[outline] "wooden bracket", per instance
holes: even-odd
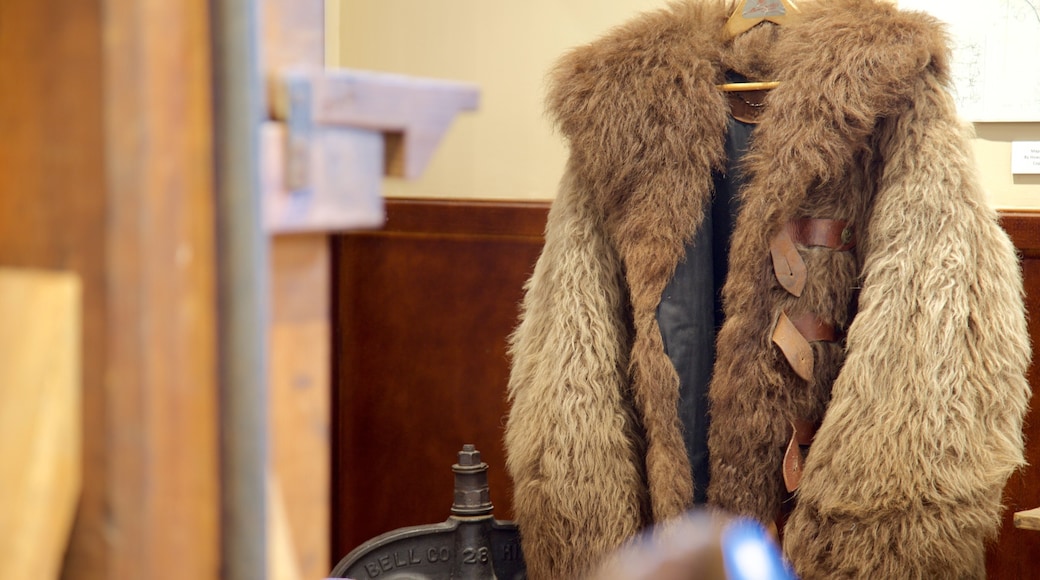
[[[434,150],[459,112],[476,110],[479,99],[479,88],[470,84],[348,69],[322,69],[302,67],[282,71],[272,98],[272,115],[276,121],[268,123],[262,132],[265,225],[271,233],[339,231],[378,227],[383,223],[382,176],[418,177],[432,158]]]

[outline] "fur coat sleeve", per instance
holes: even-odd
[[[647,495],[642,470],[642,451],[630,405],[625,400],[630,397],[626,376],[629,340],[621,266],[616,252],[603,236],[602,226],[569,173],[549,214],[544,251],[527,286],[520,327],[514,333],[512,349],[514,360],[509,386],[511,409],[506,429],[507,467],[514,481],[514,512],[520,525],[529,578],[579,578],[626,538],[633,537],[648,520],[646,512]]]
[[[985,577],[982,544],[995,538],[1000,519],[1002,489],[1011,472],[1023,464],[1022,419],[1031,393],[1024,374],[1031,358],[1016,253],[986,202],[975,173],[967,131],[958,124],[949,95],[933,74],[914,79],[912,99],[882,124],[879,148],[884,164],[864,242],[865,252],[857,314],[848,330],[846,356],[807,462],[794,513],[784,531],[787,554],[806,578],[864,577],[881,578],[908,577],[941,578]]]
[[[959,123],[948,91],[946,37],[933,19],[872,0],[802,3],[803,19],[781,30],[760,26],[730,42],[718,34],[731,10],[726,1],[681,2],[639,18],[566,55],[555,72],[548,105],[571,149],[570,161],[547,225],[545,249],[527,286],[521,321],[512,341],[511,409],[506,428],[507,467],[514,481],[514,509],[531,578],[579,578],[647,524],[669,520],[691,506],[692,486],[676,411],[678,378],[665,353],[654,315],[663,289],[699,226],[712,196],[712,175],[723,167],[727,104],[715,86],[730,69],[758,78],[778,78],[744,163],[748,177],[733,235],[711,394],[711,504],[770,523],[786,501],[780,467],[793,419],[821,421],[784,532],[784,551],[801,578],[977,577],[983,574],[983,546],[996,535],[1004,482],[1023,463],[1021,427],[1030,392],[1025,376],[1030,356],[1017,258],[974,174],[968,131]],[[846,219],[855,225],[859,240],[854,253],[799,247],[810,274],[804,295],[793,297],[776,282],[769,256],[770,241],[788,220],[801,217]],[[815,372],[807,381],[795,375],[770,338],[780,312],[809,312],[847,331],[844,343],[814,343]]]

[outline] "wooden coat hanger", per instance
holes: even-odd
[[[788,0],[740,0],[724,27],[723,31],[727,39],[732,39],[742,34],[763,21],[767,21],[781,26],[792,22],[798,18],[798,8]],[[758,82],[728,83],[716,86],[721,90],[728,92],[741,91],[769,90],[779,85],[779,81],[764,81]]]
[[[766,21],[779,25],[785,25],[797,19],[799,9],[788,0],[741,0],[725,24],[724,31],[727,38],[734,38],[745,32],[761,22]]]
[[[745,82],[727,83],[716,85],[716,88],[728,92],[750,91],[763,90],[769,90],[777,87],[781,83],[778,81],[757,81],[753,82]]]

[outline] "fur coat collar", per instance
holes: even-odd
[[[822,420],[785,534],[785,551],[802,577],[933,575],[953,578],[980,574],[983,540],[994,536],[1002,486],[1012,470],[1022,464],[1021,422],[1029,395],[1024,373],[1030,357],[1016,257],[977,184],[966,131],[958,122],[948,93],[948,52],[942,28],[927,15],[900,11],[882,0],[800,3],[801,19],[784,27],[763,24],[729,42],[720,33],[733,6],[710,0],[679,3],[632,21],[566,55],[553,72],[547,107],[570,146],[570,161],[547,224],[545,249],[530,281],[512,348],[511,409],[505,437],[516,512],[531,578],[577,577],[645,526],[678,516],[692,505],[693,489],[676,410],[677,376],[664,351],[654,312],[712,197],[713,173],[723,169],[728,105],[716,86],[730,69],[756,80],[777,80],[744,161],[747,180],[733,237],[711,396],[711,504],[771,522],[783,501],[778,464],[795,418]],[[800,217],[840,218],[854,223],[860,240],[854,253],[801,248],[811,275],[804,295],[792,297],[776,284],[769,262],[770,241],[787,221]],[[811,312],[848,331],[844,344],[813,344],[817,365],[812,381],[797,379],[769,340],[779,312]]]

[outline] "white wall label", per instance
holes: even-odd
[[[1012,174],[1040,174],[1040,141],[1012,141],[1011,145],[1012,159],[1011,166]]]

